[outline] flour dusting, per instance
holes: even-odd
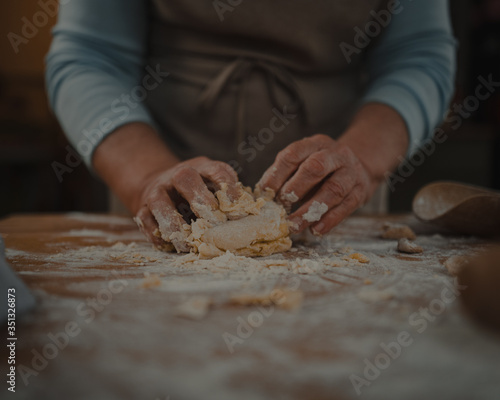
[[[328,206],[324,203],[320,203],[316,201],[314,201],[307,211],[302,217],[305,221],[310,222],[314,222],[319,221],[324,214],[328,211]]]
[[[362,387],[362,399],[473,398],[487,400],[500,391],[497,375],[500,346],[498,340],[475,327],[461,312],[459,299],[453,298],[454,278],[443,264],[452,256],[463,256],[484,247],[484,243],[469,237],[437,235],[411,218],[398,217],[398,222],[408,224],[418,235],[414,242],[425,249],[424,253],[400,254],[395,240],[380,239],[381,219],[354,217],[348,219],[320,239],[308,233],[295,237],[291,251],[263,257],[250,258],[227,252],[211,259],[201,259],[195,254],[182,255],[157,251],[142,238],[133,224],[112,220],[120,229],[131,226],[112,242],[86,221],[87,237],[79,236],[85,232],[57,232],[34,250],[21,242],[6,251],[9,262],[21,277],[27,280],[39,299],[38,309],[23,320],[25,340],[19,340],[17,350],[20,362],[30,362],[34,350],[42,354],[52,335],[64,332],[68,323],[77,323],[82,332],[72,338],[38,377],[32,377],[29,385],[16,388],[22,398],[34,398],[56,387],[62,398],[129,398],[199,398],[219,400],[242,398],[249,400],[269,398],[331,398],[333,391],[340,398],[358,398],[349,379],[354,374],[363,378],[367,360],[373,364],[385,362],[384,348],[392,348],[402,333],[408,333],[413,341],[388,365],[372,385]],[[100,311],[90,312],[89,299],[99,301]],[[411,317],[425,309],[431,318]],[[106,218],[92,217],[96,225],[106,224]]]

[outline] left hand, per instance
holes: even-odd
[[[319,235],[327,233],[353,212],[365,204],[376,189],[379,181],[370,175],[367,169],[350,148],[325,135],[318,134],[313,136],[294,142],[278,153],[275,161],[263,175],[258,185],[263,189],[269,188],[275,191],[277,201],[290,207],[292,202],[304,200],[304,204],[288,217],[292,224],[292,232],[301,232],[309,226],[313,233]],[[313,202],[323,203],[327,205],[327,210],[321,217],[320,221],[308,221],[302,217],[309,209]]]

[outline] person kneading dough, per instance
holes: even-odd
[[[455,48],[446,0],[421,0],[417,2],[389,2],[381,0],[302,2],[254,0],[226,9],[217,2],[201,2],[193,0],[85,0],[62,4],[47,62],[46,80],[50,102],[67,136],[89,168],[96,172],[130,211],[145,235],[159,250],[196,251],[208,256],[227,250],[246,255],[267,254],[289,248],[288,233],[310,229],[316,234],[325,234],[369,200],[389,172],[423,143],[442,119],[452,93],[455,68]]]

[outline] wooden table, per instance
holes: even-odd
[[[157,252],[146,243],[131,220],[122,217],[74,213],[62,215],[14,216],[0,221],[0,232],[5,240],[9,263],[39,299],[35,311],[18,319],[17,365],[18,376],[15,396],[2,389],[1,398],[52,399],[316,399],[500,399],[500,340],[472,324],[460,308],[460,290],[442,264],[449,256],[483,249],[488,243],[478,239],[443,234],[407,215],[382,218],[352,217],[320,240],[310,236],[297,239],[294,251],[268,259],[267,267],[242,266],[229,262],[215,266],[207,261],[179,264],[180,255]],[[301,309],[289,310],[278,307],[236,306],[229,300],[235,295],[269,292],[275,288],[292,287],[305,296]],[[379,232],[383,221],[408,223],[418,234],[417,242],[426,250],[422,255],[400,255],[396,250],[396,241],[380,239]],[[194,299],[210,300],[210,312],[196,320],[179,311]],[[159,286],[144,287],[145,275],[159,276]],[[371,260],[364,265],[348,257],[358,251]],[[290,267],[296,259],[302,260],[295,269]],[[307,260],[317,260],[306,268]]]

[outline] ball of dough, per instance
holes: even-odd
[[[273,201],[268,193],[253,192],[239,184],[239,198],[233,202],[229,201],[227,194],[227,185],[222,185],[222,189],[215,193],[219,201],[220,211],[227,217],[220,221],[211,221],[205,218],[199,218],[188,227],[192,231],[186,240],[193,252],[198,253],[203,258],[210,258],[222,255],[227,251],[240,256],[265,256],[289,250],[292,244],[289,234],[289,228],[285,208]]]

